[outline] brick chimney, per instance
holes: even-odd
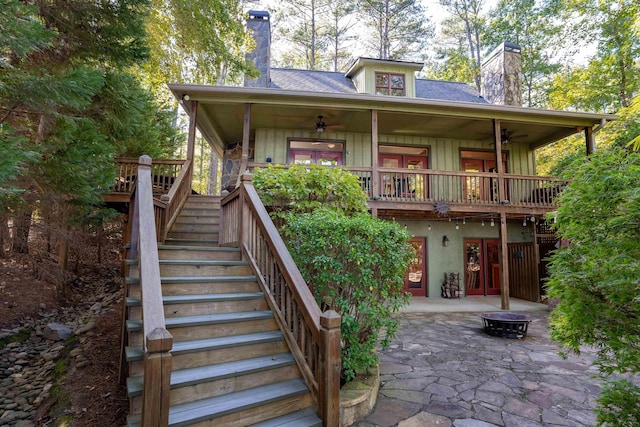
[[[482,82],[481,95],[488,101],[494,104],[503,105],[522,106],[521,77],[522,69],[521,50],[520,46],[508,42],[504,42],[493,50],[482,64],[481,77]]]
[[[271,42],[270,23],[270,14],[266,11],[260,11],[250,10],[248,13],[247,28],[252,34],[256,44],[255,49],[251,52],[246,54],[246,60],[252,62],[260,73],[260,76],[254,79],[245,77],[244,82],[244,87],[254,87],[267,88],[270,81],[270,46]]]

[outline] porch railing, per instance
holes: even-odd
[[[149,166],[151,187],[153,198],[153,210],[156,228],[156,236],[159,242],[163,242],[181,207],[191,191],[192,160],[173,160],[153,160]],[[132,194],[135,190],[139,179],[138,160],[127,158],[118,158],[118,173],[113,191]]]
[[[497,173],[492,173],[422,169],[418,170],[412,169],[378,168],[378,188],[373,188],[372,169],[368,167],[344,167],[360,178],[361,185],[369,200],[396,202],[428,202],[446,201],[452,204],[464,204],[489,206],[502,204],[503,200],[499,200],[498,191],[499,182]],[[509,174],[505,174],[504,179],[505,190],[503,194],[509,205],[520,207],[543,208],[552,208],[556,206],[556,198],[569,182],[558,178]],[[253,164],[253,168],[267,166],[264,164]]]
[[[155,159],[151,166],[151,178],[153,193],[156,194],[167,193],[177,178],[180,172],[185,165],[185,160],[173,159],[163,160],[165,159]],[[118,166],[118,170],[112,191],[116,193],[130,193],[134,190],[137,177],[138,159],[134,158],[117,158],[116,161]]]
[[[232,246],[240,246],[256,274],[271,307],[310,390],[318,405],[320,417],[324,420],[324,425],[331,427],[339,425],[339,383],[341,367],[340,350],[340,316],[334,311],[321,312],[318,306],[252,184],[250,175],[244,174],[239,187],[222,200],[221,245]]]

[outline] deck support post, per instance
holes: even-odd
[[[324,427],[338,427],[340,424],[340,396],[341,352],[341,342],[340,334],[341,316],[333,310],[329,310],[321,315],[320,320],[320,337],[322,352],[321,351],[319,391],[321,417],[324,421]]]
[[[508,204],[507,195],[504,176],[505,172],[502,160],[502,150],[501,125],[499,120],[494,119],[493,123],[494,129],[494,135],[496,160],[496,165],[498,176],[498,196],[501,204],[500,209],[500,227],[499,231],[500,247],[500,263],[501,306],[502,310],[509,310],[509,274],[508,261],[507,216],[503,204]]]
[[[378,168],[379,164],[378,125],[378,110],[371,110],[371,163],[372,167],[371,186],[371,196],[374,200],[380,193]],[[373,208],[372,211],[372,216],[377,218],[377,209]]]
[[[501,278],[500,282],[501,286],[501,310],[510,310],[509,291],[509,268],[508,261],[509,263],[507,236],[507,215],[503,210],[500,214],[500,227],[499,232],[500,236],[500,272]]]
[[[196,126],[197,121],[198,109],[198,101],[191,101],[191,108],[189,122],[189,126],[187,140],[187,160],[191,160],[193,162],[195,150]],[[193,176],[193,167],[192,172],[188,177],[188,187],[190,190]]]
[[[586,127],[585,130],[586,149],[586,153],[587,157],[588,157],[594,153],[596,149],[595,139],[593,129],[592,127]]]

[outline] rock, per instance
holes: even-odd
[[[95,322],[91,321],[86,324],[75,331],[76,336],[77,335],[81,335],[90,331],[95,327]]]
[[[70,328],[63,324],[57,323],[49,323],[44,330],[44,334],[45,338],[50,340],[55,341],[63,340],[67,338],[71,335],[72,331]]]

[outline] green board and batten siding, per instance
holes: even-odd
[[[255,133],[255,146],[254,157],[256,162],[264,162],[268,156],[275,163],[288,164],[287,147],[289,138],[299,138],[344,141],[345,145],[345,166],[371,167],[371,134],[359,133],[346,133],[342,132],[318,134],[302,130],[296,130],[259,128]],[[459,171],[461,167],[460,156],[460,149],[491,150],[490,144],[477,141],[443,139],[411,136],[379,135],[379,145],[420,146],[429,148],[429,168],[435,170],[446,170]],[[527,150],[526,146],[514,144],[503,149],[507,153],[509,173],[525,175],[535,175],[535,166],[533,153]]]

